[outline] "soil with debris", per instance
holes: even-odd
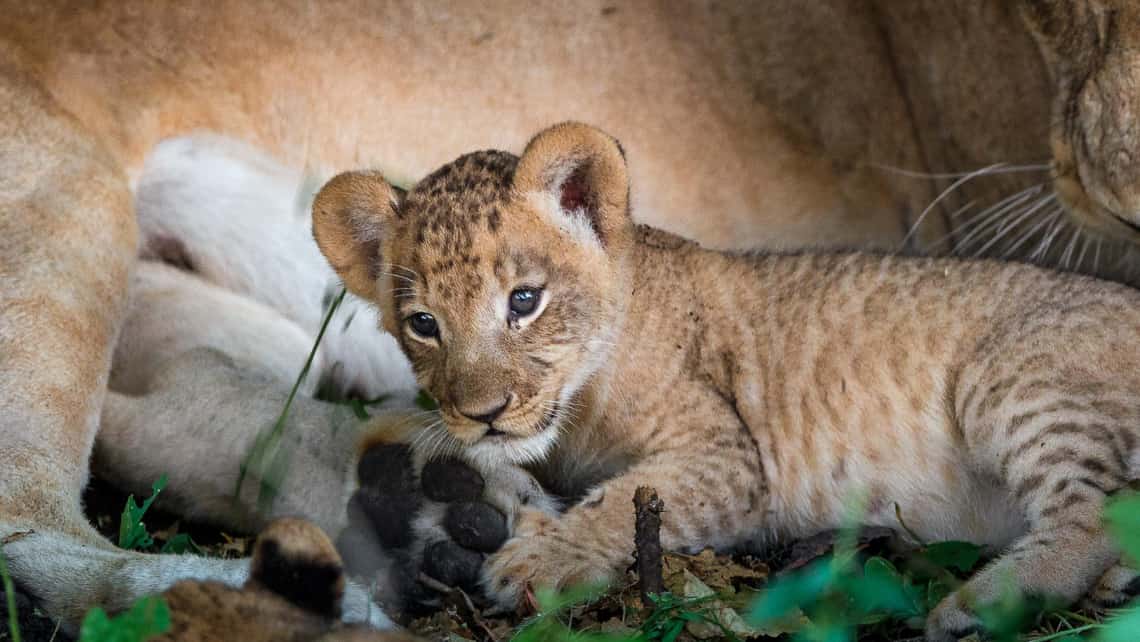
[[[698,604],[701,617],[692,617],[692,610],[674,612],[669,625],[686,620],[674,639],[680,641],[751,639],[784,639],[802,623],[793,621],[754,630],[740,615],[770,579],[802,567],[833,552],[837,534],[830,532],[751,554],[719,555],[708,549],[696,555],[664,554],[661,559],[662,577],[669,598],[689,605]],[[478,597],[435,583],[427,588],[440,595],[437,606],[397,616],[398,621],[425,638],[445,642],[506,642],[515,637],[521,625],[533,620],[534,607],[515,613],[498,613]],[[576,632],[629,634],[654,625],[653,619],[661,616],[668,606],[644,604],[632,566],[624,582],[600,598],[570,607],[559,618]],[[177,517],[152,508],[145,517],[146,526],[160,544],[179,533],[188,533],[205,554],[223,557],[240,557],[250,554],[254,538],[226,533],[207,526],[181,523]],[[84,497],[87,513],[99,530],[114,542],[126,495],[104,483],[94,481]],[[17,591],[16,600],[23,640],[30,642],[74,641],[36,608],[32,599]],[[891,556],[898,549],[899,541],[890,529],[875,528],[862,531],[855,546],[862,554]],[[899,623],[885,622],[860,630],[859,641],[873,642],[922,639],[919,631]],[[0,589],[0,641],[9,640],[6,603]]]
[[[783,638],[798,629],[798,621],[790,621],[762,629],[750,627],[741,615],[771,577],[803,567],[833,551],[837,533],[830,532],[773,548],[761,554],[722,555],[707,549],[696,555],[665,553],[662,557],[664,588],[679,601],[701,605],[688,611],[702,613],[702,617],[681,616],[690,619],[674,640],[686,642]],[[453,590],[439,610],[401,622],[427,639],[451,642],[508,642],[533,611],[499,614],[478,598]],[[663,609],[642,602],[636,575],[631,568],[624,582],[596,600],[570,608],[563,616],[577,633],[634,634],[645,627],[649,618],[659,617]],[[867,555],[885,553],[898,543],[890,529],[864,529],[858,538],[856,549]],[[861,641],[898,641],[914,638],[918,633],[901,625],[859,636]]]

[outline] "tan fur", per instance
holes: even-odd
[[[241,590],[220,583],[188,580],[176,584],[163,594],[171,613],[171,629],[153,640],[173,642],[196,642],[234,640],[254,642],[355,640],[377,642],[414,642],[415,638],[407,634],[380,632],[341,625],[335,617],[289,600],[272,584],[266,584],[266,546],[275,545],[274,554],[286,560],[287,582],[303,588],[302,598],[312,601],[330,600],[337,608],[344,589],[340,558],[328,537],[313,524],[297,519],[280,519],[271,523],[259,537],[255,547],[251,578]]]
[[[186,574],[237,577],[240,568],[194,560],[164,560],[115,552],[86,524],[79,507],[111,354],[123,314],[137,243],[128,187],[152,146],[165,137],[204,127],[262,145],[294,165],[378,164],[404,181],[415,178],[465,148],[518,145],[543,123],[570,117],[595,121],[621,137],[631,152],[635,208],[641,220],[722,247],[872,246],[889,249],[914,239],[918,249],[940,249],[938,239],[953,230],[955,252],[988,251],[1037,258],[1135,281],[1127,244],[1082,245],[1078,259],[1078,234],[1019,217],[978,230],[1001,244],[967,243],[952,213],[971,199],[985,205],[1026,186],[1024,174],[1003,174],[955,191],[920,222],[916,218],[942,185],[881,170],[879,163],[924,171],[964,170],[997,161],[1028,162],[1047,158],[1048,104],[1080,105],[1084,128],[1073,149],[1091,148],[1130,130],[1132,4],[1089,2],[1095,32],[1114,36],[1094,42],[1097,84],[1104,91],[1054,90],[1047,77],[1082,78],[1043,63],[1033,40],[1010,3],[729,3],[535,4],[307,2],[174,5],[130,0],[89,6],[63,2],[5,2],[0,13],[0,259],[0,373],[9,384],[0,393],[0,536],[35,531],[7,548],[17,580],[43,600],[45,609],[75,624],[90,604],[130,600]],[[1058,189],[1077,221],[1094,208],[1071,184],[1071,164],[1090,198],[1129,203],[1130,164],[1097,163],[1128,156],[1066,153],[1058,152]],[[1011,249],[1015,229],[1062,240],[1038,245],[1036,236]],[[59,581],[73,566],[91,570],[73,587]]]
[[[341,176],[315,198],[317,238],[327,255],[363,257],[368,263],[340,266],[345,273],[377,275],[370,287],[355,286],[378,302],[386,329],[399,338],[422,385],[437,398],[449,437],[481,466],[531,464],[552,489],[584,499],[560,516],[524,509],[515,523],[515,537],[487,561],[485,586],[501,603],[515,604],[529,584],[555,586],[610,579],[630,563],[633,512],[629,503],[636,486],[654,486],[670,509],[663,526],[663,543],[673,549],[736,545],[751,540],[802,536],[839,525],[862,495],[864,522],[897,527],[896,504],[911,531],[924,540],[967,539],[1006,553],[935,610],[926,629],[929,640],[946,641],[976,625],[971,608],[997,598],[1008,575],[1020,590],[1076,601],[1120,558],[1099,520],[1104,497],[1140,477],[1140,347],[1140,294],[1122,286],[1007,263],[881,257],[866,254],[738,255],[714,252],[629,220],[623,154],[613,139],[591,127],[567,122],[538,134],[519,159],[499,151],[465,155],[424,179],[396,205],[376,173]],[[512,289],[542,286],[543,303],[525,324],[506,315]],[[470,410],[505,397],[509,405],[494,419],[473,420]],[[434,316],[438,334],[418,335],[410,319],[424,313]],[[364,227],[381,240],[378,246],[354,241],[352,231]],[[358,248],[328,246],[336,238]]]
[[[748,221],[763,191],[749,164],[762,150],[757,140],[736,133],[749,128],[751,96],[705,72],[736,67],[741,40],[719,29],[733,16],[659,6],[581,9],[554,2],[523,7],[447,3],[431,9],[417,2],[231,3],[177,6],[133,0],[99,5],[5,2],[0,13],[0,246],[0,371],[6,384],[0,394],[0,531],[15,579],[51,614],[73,627],[92,604],[119,609],[186,576],[242,581],[243,563],[174,556],[149,556],[117,551],[88,525],[79,503],[104,396],[110,356],[127,306],[128,283],[139,245],[129,190],[148,152],[163,138],[203,127],[262,145],[293,166],[339,167],[369,161],[412,179],[467,146],[521,142],[528,131],[550,118],[585,113],[656,149],[637,171],[646,183],[660,185],[644,208],[680,223],[699,201],[681,181],[703,175],[706,188],[723,193],[722,207]],[[678,28],[708,35],[678,49],[674,36]],[[427,133],[446,131],[454,138],[430,148],[420,145]],[[633,109],[648,92],[661,94],[650,112]],[[353,611],[353,616],[384,620],[378,612]],[[721,183],[728,171],[740,180]],[[524,65],[540,73],[519,74]]]

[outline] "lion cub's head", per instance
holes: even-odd
[[[1022,13],[1056,82],[1053,123],[1050,131],[1055,189],[1073,218],[1084,228],[1107,238],[1140,242],[1140,4],[1132,0],[1021,0]]]
[[[404,195],[375,172],[350,172],[334,177],[319,193],[313,205],[314,234],[321,249],[351,291],[379,304],[384,327],[399,340],[421,383],[438,401],[446,429],[477,458],[522,462],[543,456],[572,409],[574,396],[608,356],[628,296],[626,260],[632,237],[626,164],[619,144],[605,133],[583,124],[565,123],[543,131],[528,144],[521,158],[497,150],[468,154],[434,172]]]

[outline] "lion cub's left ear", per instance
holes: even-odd
[[[387,231],[391,229],[402,192],[388,183],[378,171],[354,171],[340,174],[334,177],[321,188],[313,203],[313,234],[319,248],[351,293],[371,301],[377,301],[377,282],[382,272],[381,242]]]
[[[539,207],[555,219],[555,223],[572,234],[581,242],[597,243],[608,250],[625,240],[631,223],[629,212],[629,179],[624,153],[617,141],[599,129],[582,123],[566,122],[551,127],[537,134],[527,145],[516,169],[513,186],[517,194],[524,198],[537,200]]]

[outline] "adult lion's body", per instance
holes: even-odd
[[[932,171],[969,169],[995,162],[1043,161],[1049,156],[1050,66],[1008,3],[872,2],[678,4],[451,3],[431,8],[416,2],[157,3],[126,0],[112,3],[3,2],[0,8],[0,378],[0,537],[16,578],[54,614],[72,623],[94,602],[118,607],[187,575],[240,582],[247,572],[241,563],[129,554],[114,550],[88,526],[78,506],[138,243],[130,190],[147,152],[162,138],[204,127],[261,145],[288,162],[337,168],[373,163],[395,178],[412,179],[471,147],[519,147],[531,132],[552,121],[571,118],[595,122],[623,140],[632,152],[631,177],[640,186],[635,209],[643,221],[720,247],[871,246],[890,249],[912,240],[925,250],[956,226],[950,213],[967,200],[991,202],[1044,178],[1002,173],[953,192],[907,237],[920,212],[947,183],[903,176],[877,165]],[[1088,261],[1112,277],[1129,275]]]
[[[650,186],[637,205],[642,218],[721,247],[896,244],[939,186],[885,171],[874,163],[921,171],[961,171],[996,162],[1044,161],[1048,154],[1048,124],[1052,87],[1045,64],[1014,7],[999,3],[959,8],[932,2],[859,5],[837,2],[700,7],[681,3],[581,6],[569,11],[552,4],[425,7],[413,2],[253,3],[108,3],[97,6],[10,6],[0,18],[0,31],[22,55],[33,79],[82,122],[130,174],[159,139],[195,128],[209,128],[265,147],[289,163],[377,164],[391,175],[414,180],[463,149],[523,143],[530,131],[569,115],[607,127],[640,153],[634,176]],[[1009,176],[984,183],[985,195],[1005,195],[1026,181]],[[934,239],[946,230],[936,214],[921,237]],[[988,73],[995,59],[1004,73]]]

